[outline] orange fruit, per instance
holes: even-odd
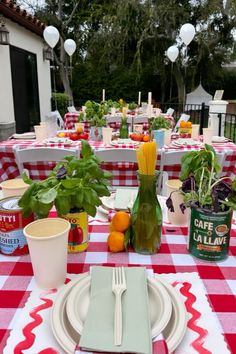
[[[78,127],[76,130],[76,132],[80,134],[83,133],[83,128],[82,127]]]
[[[61,132],[56,135],[59,137],[65,137],[67,135],[63,132]]]
[[[187,128],[187,123],[189,123],[185,121],[181,121],[180,124],[180,128]]]
[[[123,232],[127,230],[129,226],[130,222],[130,218],[129,214],[123,211],[118,211],[112,218],[111,222],[112,226],[115,231]]]
[[[108,243],[108,247],[111,252],[120,252],[124,250],[125,248],[124,241],[125,237],[124,233],[116,231],[112,231],[108,236],[107,243]]]
[[[145,142],[149,142],[150,140],[150,136],[148,135],[144,135],[143,138],[144,143]]]
[[[187,128],[191,128],[192,127],[192,123],[190,121],[186,122],[187,124]]]

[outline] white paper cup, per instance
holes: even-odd
[[[116,108],[112,107],[111,110],[111,115],[114,116],[115,116],[116,112]]]
[[[46,124],[41,124],[43,125],[38,125],[34,126],[35,133],[36,137],[36,141],[38,142],[42,142],[44,140],[48,137],[47,131],[47,127]]]
[[[180,226],[187,225],[190,217],[190,209],[188,208],[184,210],[184,214],[182,212],[179,205],[183,203],[183,195],[179,192],[179,188],[182,186],[182,182],[178,179],[172,179],[174,180],[169,180],[166,182],[167,190],[167,194],[168,198],[171,194],[172,203],[173,201],[174,212],[170,212],[168,208],[168,210],[167,214],[169,222],[174,225]]]
[[[165,129],[164,132],[164,144],[168,146],[170,145],[171,141],[171,136],[172,132],[171,129]]]
[[[103,145],[104,144],[110,144],[112,139],[112,135],[113,129],[108,127],[102,127]]]
[[[0,187],[2,188],[2,194],[4,198],[14,196],[22,196],[27,189],[28,189],[29,185],[24,182],[23,179],[19,178],[15,178],[17,179],[10,179],[0,183]]]
[[[207,144],[211,144],[212,143],[212,139],[214,132],[214,130],[210,128],[203,128],[203,142]]]
[[[198,124],[192,124],[192,133],[191,135],[193,139],[198,139],[199,135],[199,129],[200,125]]]
[[[63,284],[66,278],[67,268],[67,255],[68,235],[71,225],[67,220],[60,218],[47,218],[37,220],[27,225],[23,230],[25,236],[27,240],[36,283],[40,288],[47,289],[57,287]]]

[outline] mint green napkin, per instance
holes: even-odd
[[[107,267],[93,267],[91,278],[91,293],[90,304],[80,341],[80,347],[87,350],[93,350],[105,352],[129,352],[147,354],[152,354],[151,345],[152,345],[151,336],[148,295],[147,288],[146,269],[141,267],[125,268],[127,288],[126,292],[122,296],[122,308],[123,320],[122,324],[123,328],[122,342],[122,346],[114,346],[114,319],[115,297],[112,291],[112,272],[113,268]]]

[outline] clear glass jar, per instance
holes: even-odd
[[[146,175],[138,174],[139,180],[139,187],[138,194],[133,206],[131,213],[131,221],[132,243],[135,252],[143,254],[153,254],[159,251],[161,241],[162,215],[161,207],[157,198],[156,190],[157,176],[155,175]]]

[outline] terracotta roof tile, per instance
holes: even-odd
[[[4,16],[21,25],[33,32],[41,36],[43,36],[43,31],[45,27],[45,24],[43,23],[34,16],[26,11],[26,10],[21,8],[20,6],[16,5],[10,0],[1,0],[0,3],[0,13]]]

